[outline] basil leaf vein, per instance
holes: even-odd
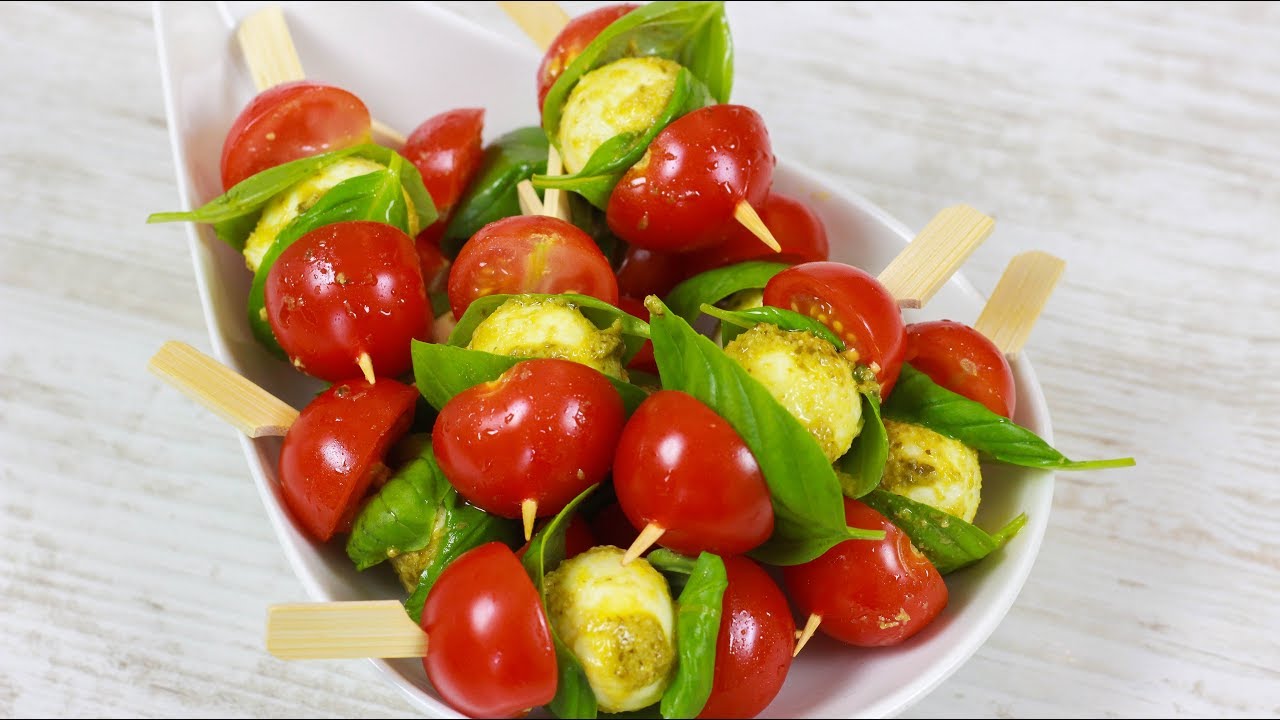
[[[865,503],[886,517],[909,536],[912,542],[943,575],[977,562],[1001,547],[1014,537],[1027,521],[1026,513],[1020,514],[993,535],[959,518],[927,505],[884,490],[874,490],[860,499]]]

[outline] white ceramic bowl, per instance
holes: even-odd
[[[486,135],[491,138],[512,128],[536,123],[533,79],[538,57],[532,47],[515,46],[491,32],[427,4],[368,4],[284,3],[295,41],[309,77],[346,87],[364,99],[376,117],[406,132],[431,114],[461,106],[486,107]],[[936,686],[978,649],[1012,605],[1032,566],[1048,520],[1054,482],[1050,472],[988,466],[978,524],[992,529],[1023,510],[1031,517],[1026,527],[1005,549],[973,567],[949,576],[950,602],[945,612],[922,633],[898,648],[854,650],[819,636],[796,661],[781,693],[765,713],[766,717],[866,717],[895,715]],[[157,5],[154,12],[166,103],[182,208],[200,204],[220,193],[219,156],[225,131],[254,92],[231,31],[235,20],[252,12],[260,3],[206,3]],[[219,359],[299,408],[314,394],[317,384],[269,356],[253,341],[243,316],[250,278],[239,255],[217,239],[209,228],[190,227],[190,245],[212,345]],[[300,532],[281,504],[275,474],[280,441],[241,439],[253,479],[289,562],[312,601],[403,598],[402,591],[385,567],[357,574],[338,542],[317,547]],[[807,201],[820,213],[830,233],[833,259],[880,271],[914,234],[863,198],[781,159],[774,186]],[[432,717],[460,717],[436,698],[417,660],[373,661],[413,705]],[[1017,421],[1052,441],[1047,408],[1030,363],[1024,356],[1013,365],[1019,399]],[[958,276],[921,312],[910,313],[909,320],[945,317],[973,322],[983,297]],[[753,4],[740,4],[734,13],[770,12]]]

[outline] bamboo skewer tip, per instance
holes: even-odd
[[[376,384],[376,376],[370,355],[366,352],[361,352],[356,359],[356,363],[360,369],[366,381],[371,385]]]
[[[538,502],[533,499],[526,499],[521,504],[521,513],[523,525],[524,538],[527,542],[531,539],[537,514]]]
[[[776,253],[780,253],[782,249],[779,243],[757,212],[747,201],[743,200],[736,205],[734,211],[734,218],[750,232]]]
[[[665,529],[653,523],[648,523],[624,554],[621,564],[626,565],[638,558],[657,542],[665,532]]]
[[[797,656],[813,637],[818,629],[823,618],[819,615],[811,613],[808,617],[804,628],[796,633],[796,643],[793,652],[793,658]]]

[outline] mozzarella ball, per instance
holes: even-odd
[[[570,94],[563,107],[559,131],[559,144],[565,172],[572,174],[581,170],[598,147],[615,136],[625,133],[643,133],[659,118],[673,94],[680,65],[670,60],[654,57],[620,59],[583,75]]]
[[[361,157],[347,157],[333,163],[275,196],[267,203],[255,228],[246,240],[243,252],[250,271],[256,272],[264,257],[279,234],[289,223],[312,207],[333,187],[346,180],[386,169],[382,164]],[[406,192],[404,196],[407,205],[411,236],[416,236],[418,230],[416,209]]]
[[[881,485],[884,490],[904,496],[969,521],[974,519],[981,497],[981,471],[978,452],[962,443],[921,426],[889,420],[884,420],[889,442],[889,455]]]
[[[726,353],[769,390],[776,400],[794,416],[817,441],[829,461],[833,462],[848,451],[854,439],[862,430],[862,405],[854,365],[837,353],[831,343],[805,331],[786,331],[766,322],[736,337],[725,349]]]
[[[611,545],[594,548],[566,561],[546,577],[548,619],[556,632],[579,659],[602,712],[615,713],[642,709],[660,700],[672,679],[676,662],[674,630],[674,604],[665,578],[641,558],[622,566],[623,551]]]
[[[468,349],[521,358],[555,358],[573,361],[593,368],[609,376],[625,380],[627,376],[621,364],[625,349],[619,324],[601,331],[567,300],[556,297],[537,299],[517,296],[508,300],[477,326],[468,345]]]

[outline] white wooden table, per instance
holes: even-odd
[[[1068,272],[1029,346],[1052,408],[1059,446],[1081,457],[1135,454],[1142,464],[1134,471],[1060,477],[1052,522],[1035,569],[1012,612],[980,652],[910,715],[1280,715],[1280,380],[1280,6],[1273,4],[1131,5],[804,4],[734,14],[739,60],[736,97],[767,117],[778,153],[840,178],[916,228],[943,205],[963,199],[999,217],[999,229],[965,269],[979,288],[991,289],[1005,259],[1024,248],[1045,248],[1068,259]],[[408,707],[362,661],[286,664],[267,656],[261,643],[264,605],[303,596],[269,529],[231,429],[145,373],[145,359],[168,337],[209,347],[182,228],[141,224],[148,212],[173,207],[176,199],[148,6],[0,5],[0,673],[0,715],[386,716],[407,714]],[[491,4],[446,4],[519,38]]]

